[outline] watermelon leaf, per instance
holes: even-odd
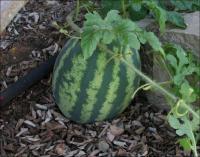
[[[153,32],[147,32],[143,35],[145,36],[147,41],[149,44],[153,49],[153,50],[158,51],[165,57],[165,53],[162,47],[162,45],[158,38],[157,37]]]
[[[195,128],[199,126],[199,125],[198,119],[195,119],[198,123],[194,123],[194,126],[192,122],[193,121],[190,121],[187,114],[183,115],[185,116],[179,117],[175,114],[177,113],[173,113],[168,116],[168,121],[171,127],[174,127],[172,128],[176,129],[176,134],[180,136],[187,135],[188,139],[187,142],[190,141],[191,141],[191,145],[190,147],[194,152],[194,153],[197,157],[196,153],[197,155],[196,148],[196,142],[195,137],[193,132]]]
[[[183,148],[185,151],[190,151],[192,146],[191,143],[190,139],[188,138],[181,138],[179,141],[179,143]]]
[[[96,48],[98,43],[109,44],[115,40],[116,41],[120,43],[120,46],[125,47],[129,45],[132,48],[136,49],[140,49],[140,42],[137,35],[137,32],[141,32],[141,29],[132,21],[128,19],[122,19],[120,15],[119,16],[119,11],[115,10],[112,10],[107,13],[107,15],[103,20],[101,17],[97,12],[91,13],[86,14],[86,20],[83,27],[83,31],[81,35],[82,40],[81,41],[81,45],[83,52],[84,58],[86,59],[90,57],[93,53]]]
[[[85,59],[90,58],[88,57],[92,56],[93,53],[96,48],[98,43],[99,43],[101,36],[101,34],[99,33],[94,33],[91,31],[92,30],[88,28],[87,30],[86,28],[82,34],[81,46],[83,51],[83,55]]]
[[[159,7],[155,1],[144,1],[149,10],[152,12],[155,17],[156,20],[159,24],[161,33],[164,32],[165,28],[165,24],[167,20],[167,17],[166,12],[163,8]]]
[[[167,14],[167,21],[172,24],[178,27],[185,29],[187,26],[184,21],[184,18],[181,16],[182,15],[177,12],[173,11],[168,11],[166,12]]]
[[[194,2],[186,0],[182,1],[178,0],[170,0],[171,3],[175,6],[175,10],[192,10],[192,3]]]

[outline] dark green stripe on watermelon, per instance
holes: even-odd
[[[106,67],[104,72],[102,72],[103,74],[103,78],[101,86],[99,89],[99,90],[96,96],[98,98],[90,118],[89,120],[90,122],[94,122],[98,116],[99,114],[99,112],[106,98],[107,92],[106,92],[110,83],[112,79],[113,69],[114,63],[113,65],[114,61],[112,60],[108,62],[104,62],[101,64],[106,64]],[[109,59],[108,55],[106,55],[107,60]]]
[[[66,72],[65,68],[67,67],[70,68],[72,66],[71,61],[72,56],[76,55],[72,53],[71,54],[71,49],[76,48],[77,50],[77,47],[75,46],[78,41],[79,40],[69,40],[64,47],[63,47],[56,60],[55,65],[56,65],[58,66],[54,66],[53,75],[52,83],[53,91],[56,91],[54,92],[53,93],[55,98],[58,98],[59,90],[59,85],[62,81],[57,79],[62,79],[58,77],[61,75],[59,74],[63,74],[61,73]],[[77,51],[76,49],[75,53]]]
[[[57,67],[55,68],[54,69],[53,82],[55,79],[55,89],[53,86],[55,101],[56,99],[57,104],[59,104],[59,108],[60,108],[64,115],[68,116],[70,115],[67,115],[69,108],[69,106],[73,106],[73,104],[69,104],[69,100],[66,99],[64,102],[62,102],[64,98],[62,94],[61,96],[61,92],[63,89],[64,91],[64,96],[70,95],[70,93],[69,89],[64,90],[64,87],[65,87],[66,82],[72,83],[73,81],[74,80],[65,79],[64,74],[71,72],[68,70],[72,69],[73,65],[72,61],[73,61],[74,58],[77,58],[77,55],[81,50],[80,46],[77,45],[78,40],[69,40],[67,44],[69,46],[65,46],[64,48],[59,55],[56,63]]]
[[[139,75],[136,75],[136,74],[131,68],[127,66],[127,76],[126,74],[127,78],[126,78],[128,81],[128,75],[130,75],[134,76],[134,78],[133,82],[131,80],[131,83],[127,83],[129,84],[127,85],[132,87],[129,87],[132,92],[126,92],[125,100],[126,99],[128,100],[126,100],[124,105],[121,105],[120,109],[118,110],[118,114],[119,114],[124,111],[130,102],[132,98],[132,95],[137,88],[138,88],[140,79]],[[139,57],[139,53],[134,49],[132,49],[131,58],[131,59],[128,57],[127,56],[125,57],[129,63],[136,67],[137,69],[141,69],[140,59]],[[131,85],[132,82],[133,84]]]
[[[79,122],[83,121],[80,119],[81,115],[81,111],[83,107],[83,105],[86,101],[88,96],[87,94],[87,90],[89,87],[90,82],[92,81],[94,76],[95,70],[97,66],[96,64],[97,58],[99,56],[95,55],[92,55],[87,61],[86,63],[85,63],[87,67],[82,78],[80,87],[80,91],[82,91],[77,94],[78,99],[76,100],[75,105],[72,112],[70,113],[71,117],[74,117],[74,120],[78,122]],[[81,54],[82,53],[78,54],[81,55]],[[74,83],[76,83],[75,81]]]
[[[117,77],[120,77],[120,84],[117,95],[118,95],[118,96],[113,103],[112,110],[111,108],[112,112],[111,111],[108,117],[108,119],[111,119],[116,116],[116,115],[119,111],[121,106],[118,104],[122,104],[125,96],[126,96],[126,92],[125,91],[128,84],[128,82],[126,76],[126,68],[124,64],[120,64],[120,73],[118,74],[119,76]]]

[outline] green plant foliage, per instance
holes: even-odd
[[[163,32],[165,29],[165,24],[167,20],[167,18],[166,11],[162,8],[158,6],[156,2],[152,1],[145,1],[145,3],[150,11],[152,12],[155,17],[156,21],[158,22],[160,27],[160,31]]]
[[[101,0],[102,9],[101,14],[105,16],[108,11],[114,9],[126,15],[129,15],[130,20],[136,21],[140,20],[146,17],[148,14],[153,16],[158,24],[159,24],[160,30],[162,32],[164,32],[166,22],[180,28],[186,29],[186,25],[182,16],[178,11],[184,11],[182,10],[193,11],[200,10],[200,1],[198,0],[186,0],[182,1],[178,0],[171,0],[167,3],[166,1],[154,0],[116,0],[118,1],[112,0]]]
[[[175,10],[180,11],[193,11],[200,10],[200,1],[198,0],[170,0],[170,1],[175,8]]]
[[[107,13],[108,12],[111,10],[117,10],[121,12],[122,10],[122,0],[101,0],[101,15],[105,16]]]
[[[130,19],[134,21],[137,21],[142,19],[145,18],[148,13],[149,12],[147,8],[146,9],[142,2],[142,0],[130,0],[129,4],[130,3],[128,8],[127,9],[127,10],[129,14]]]
[[[188,114],[186,114],[182,116],[178,116],[175,111],[174,113],[169,114],[168,119],[170,126],[177,130],[176,131],[177,135],[181,136],[185,135],[186,137],[181,138],[179,141],[181,145],[187,151],[191,149],[194,152],[195,156],[199,156],[197,154],[197,147],[196,149],[197,142],[195,138],[195,136],[194,132],[197,131],[198,131],[200,123],[199,116],[198,118],[194,116],[193,115],[192,120],[189,119],[191,119]],[[199,115],[200,114],[200,110],[196,111],[197,115]]]
[[[167,14],[167,22],[169,22],[174,25],[180,28],[181,28],[185,29],[187,26],[184,21],[183,17],[178,12],[172,11],[168,11],[166,12]]]
[[[183,147],[185,151],[190,151],[192,146],[189,138],[185,137],[187,138],[182,138],[179,140],[179,144]]]
[[[129,47],[138,50],[140,49],[140,43],[144,44],[144,43],[148,42],[153,49],[160,52],[164,55],[164,52],[158,39],[152,32],[147,32],[138,27],[134,22],[128,19],[122,19],[117,10],[112,10],[107,13],[106,18],[102,19],[101,17],[97,12],[91,13],[86,14],[86,20],[84,24],[83,31],[81,35],[82,39],[81,46],[82,47],[84,56],[86,59],[90,57],[93,53],[96,48],[98,43],[109,44],[114,41],[120,44],[120,48],[124,48],[128,46]]]
[[[184,138],[179,141],[181,145],[185,150],[192,149],[196,157],[197,155],[196,145],[197,143],[197,139],[195,135],[196,134],[200,124],[200,114],[199,110],[194,110],[191,104],[192,103],[196,102],[200,99],[200,95],[198,93],[199,91],[194,89],[198,83],[199,79],[195,80],[195,79],[190,80],[188,79],[191,75],[194,78],[200,78],[199,69],[200,65],[199,62],[192,59],[188,52],[184,51],[180,46],[173,44],[167,44],[163,46],[165,51],[167,61],[169,64],[166,63],[167,67],[171,74],[171,80],[172,82],[170,87],[172,92],[176,95],[180,97],[180,99],[177,103],[172,109],[168,117],[168,119],[170,126],[177,130],[176,131],[177,135],[182,136]],[[192,119],[191,121],[191,117],[190,113],[192,113]],[[188,111],[192,111],[193,112],[188,112]]]

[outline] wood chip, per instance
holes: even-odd
[[[111,125],[110,127],[110,131],[114,136],[118,136],[122,134],[123,134],[124,130],[124,128],[119,127],[115,125]]]
[[[115,136],[109,131],[108,133],[107,131],[107,138],[110,139],[108,140],[112,142],[114,140]]]
[[[35,106],[39,109],[43,110],[47,110],[47,106],[39,104],[35,104]]]
[[[18,137],[28,131],[28,128],[21,128],[19,133],[16,134],[16,137]]]
[[[55,150],[56,154],[60,155],[64,155],[66,151],[66,145],[63,143],[59,143],[61,144],[57,144],[55,148]]]
[[[25,119],[24,123],[32,127],[36,127],[36,126],[32,121],[26,120]]]
[[[114,140],[113,143],[114,144],[119,146],[122,147],[126,148],[127,147],[126,142],[123,142]]]

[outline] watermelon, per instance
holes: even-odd
[[[75,39],[70,39],[61,51],[58,56],[55,63],[54,67],[52,83],[53,96],[54,96],[56,104],[57,104],[61,111],[65,116],[73,121],[80,123],[91,123],[97,121],[109,120],[118,115],[128,106],[132,98],[133,92],[138,88],[139,84],[139,76],[131,69],[120,61],[119,57],[113,57],[109,54],[96,49],[92,56],[86,60],[83,56],[83,54],[81,50],[80,41]],[[139,55],[137,51],[131,48],[131,53],[127,53],[125,57],[129,62],[139,69],[140,69],[140,59]],[[113,46],[111,44],[111,49]]]

